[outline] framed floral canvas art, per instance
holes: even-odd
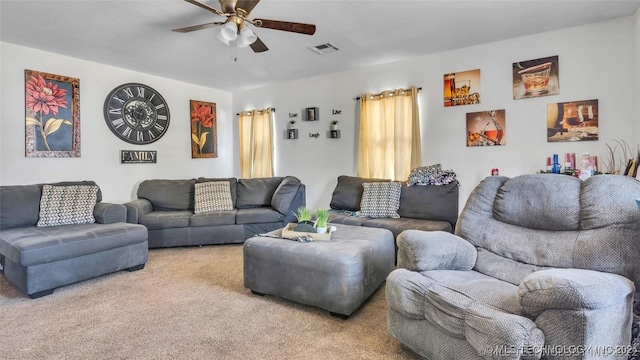
[[[80,146],[79,79],[31,70],[25,70],[25,132],[26,136],[25,145],[25,157],[80,157]]]
[[[217,158],[217,127],[216,104],[208,102],[194,100],[190,100],[191,118],[191,140],[192,158]]]

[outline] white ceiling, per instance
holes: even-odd
[[[215,38],[218,27],[187,33],[172,33],[171,29],[215,21],[224,21],[222,17],[182,0],[126,0],[110,1],[88,0],[0,0],[0,37],[2,41],[232,92],[364,66],[377,64],[526,35],[538,33],[635,14],[640,5],[640,0],[472,0],[261,0],[249,17],[317,24],[317,32],[312,36],[254,27],[255,32],[270,50],[262,53],[253,53],[251,49],[227,47]],[[319,55],[307,49],[330,41],[342,49],[338,52]],[[218,0],[202,0],[206,4],[220,9]]]

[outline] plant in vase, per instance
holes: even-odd
[[[311,210],[301,205],[293,214],[297,218],[298,225],[295,226],[294,231],[305,232],[315,232],[314,223],[312,219],[313,214]]]
[[[337,120],[333,120],[331,121],[330,130],[337,130],[337,125],[338,121]]]
[[[290,120],[289,123],[288,128],[291,129],[295,129],[295,125],[296,121],[294,120]]]
[[[327,231],[327,225],[329,217],[329,213],[328,210],[324,209],[319,209],[316,213],[316,219],[314,224],[316,229],[317,234],[318,233],[326,233]]]

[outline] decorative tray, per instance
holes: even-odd
[[[330,241],[332,233],[332,228],[328,227],[326,233],[304,232],[296,231],[292,230],[299,224],[295,223],[289,223],[282,231],[281,237],[291,239],[296,239],[301,236],[308,236],[314,241]]]

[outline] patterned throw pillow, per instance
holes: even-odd
[[[47,226],[96,223],[93,212],[97,200],[98,186],[92,185],[75,185],[61,186],[43,185],[42,193],[40,201],[39,219],[36,226],[41,227]]]
[[[230,185],[229,181],[213,181],[211,182],[196,183],[195,186],[195,195],[194,193],[195,206],[194,212],[197,214],[218,211],[222,211],[233,210],[233,203],[230,190]]]
[[[360,217],[383,218],[381,217],[399,218],[398,210],[400,202],[402,184],[399,182],[366,182],[362,184],[364,189],[359,210],[356,214]]]

